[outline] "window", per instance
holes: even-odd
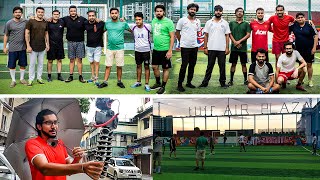
[[[1,130],[5,130],[6,126],[6,118],[8,118],[4,115],[2,115],[1,128]]]
[[[127,140],[127,139],[126,135],[121,135],[120,141],[122,142],[126,142]]]
[[[147,118],[145,118],[143,119],[144,123],[144,129],[148,129],[149,127],[149,119]]]

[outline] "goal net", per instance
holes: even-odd
[[[215,141],[216,144],[224,144],[224,140],[226,139],[225,144],[228,145],[238,146],[238,132],[236,131],[227,131],[213,130],[212,133],[212,137]]]
[[[45,10],[45,18],[49,18],[52,17],[52,11],[55,10],[59,10],[60,12],[60,17],[68,16],[69,14],[69,6],[74,4],[33,4],[29,3],[31,4],[20,4],[20,5],[23,9],[24,18],[28,19],[33,16],[34,16],[36,12],[36,8],[40,6],[44,8]],[[107,21],[108,6],[105,4],[75,4],[76,8],[77,6],[77,11],[78,15],[82,16],[86,18],[87,18],[87,12],[90,10],[95,10],[97,13],[97,18],[103,21]],[[104,34],[104,53],[106,53],[107,41],[107,36],[105,32]],[[67,41],[64,35],[64,42],[68,42]],[[85,42],[86,40],[86,31],[85,33]],[[67,46],[65,43],[64,47],[66,48]],[[65,33],[66,35],[66,31],[65,29]]]

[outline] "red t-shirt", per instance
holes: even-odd
[[[254,21],[250,23],[250,27],[252,31],[252,47],[251,51],[256,53],[257,49],[262,48],[268,51],[268,32],[271,28],[271,25],[269,21],[264,21],[266,22],[261,23],[257,21]]]
[[[62,144],[64,143],[60,140],[59,141],[58,145],[55,147],[50,146],[45,140],[38,136],[37,138],[34,138],[27,141],[25,146],[25,150],[28,160],[29,163],[32,176],[32,180],[66,180],[66,176],[44,176],[32,163],[33,160],[36,156],[41,155],[45,155],[45,156],[50,164],[51,163],[66,164],[66,160],[68,156],[66,149]]]
[[[289,24],[295,20],[294,17],[293,17],[289,15],[285,15],[284,14],[283,19],[278,19],[280,18],[276,15],[274,15],[269,18],[270,23],[274,24],[273,25],[273,41],[276,42],[284,42],[288,41],[289,37]]]

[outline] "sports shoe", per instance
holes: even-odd
[[[187,83],[186,86],[187,87],[191,88],[195,88],[197,87],[190,83]]]
[[[302,91],[306,91],[306,89],[301,85],[297,86],[299,85],[296,85],[296,89]]]
[[[160,94],[164,94],[165,92],[165,88],[164,87],[160,87],[160,89],[157,89],[159,90],[155,93]]]
[[[42,79],[37,79],[37,82],[40,84],[45,84]]]
[[[221,88],[227,89],[227,88],[231,86],[226,84],[221,84]]]
[[[24,85],[27,85],[28,83],[26,80],[22,79],[21,81],[20,79],[20,83]]]
[[[244,85],[248,85],[248,80],[245,80],[244,83]]]
[[[52,82],[52,79],[48,77],[47,81],[50,82]]]
[[[29,80],[27,86],[31,87],[33,82]]]
[[[281,85],[282,89],[285,89],[286,87],[286,83],[282,83]]]
[[[314,85],[312,80],[311,79],[308,83],[309,88],[310,87],[313,87]]]
[[[92,78],[87,81],[89,83],[93,83],[94,80]]]
[[[179,92],[185,92],[185,88],[181,87],[183,86],[178,86],[177,89]]]
[[[83,76],[80,75],[79,77],[79,81],[82,83],[86,83],[86,82],[83,77]]]
[[[65,80],[66,83],[73,81],[73,76],[69,76],[68,79]]]
[[[208,83],[201,83],[201,86],[200,84],[199,88],[203,87],[207,87],[208,85]]]
[[[233,81],[229,81],[228,84],[229,86],[233,86],[234,82],[233,84]]]
[[[154,85],[150,87],[150,89],[155,90],[161,88],[161,84],[156,84],[158,83],[154,84]]]
[[[145,85],[145,90],[146,92],[150,92],[151,90],[151,89],[149,85]]]
[[[121,88],[125,88],[124,84],[122,82],[118,82],[117,85],[118,86]]]
[[[264,92],[259,88],[256,89],[256,94],[264,94]]]
[[[194,170],[199,170],[199,167],[195,167],[197,168],[194,168]]]
[[[132,86],[131,84],[131,88],[135,88],[141,86],[142,85],[141,82],[135,82]]]
[[[14,81],[12,81],[10,85],[10,88],[12,88],[16,86],[16,82]]]
[[[62,76],[58,76],[58,80],[63,81],[65,81],[63,77]]]
[[[106,82],[104,82],[100,84],[99,83],[98,88],[103,88],[108,86],[108,83]]]

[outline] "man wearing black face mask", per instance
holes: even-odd
[[[249,93],[265,94],[272,93],[278,93],[280,88],[280,86],[279,85],[274,83],[274,74],[272,66],[269,62],[266,62],[266,58],[267,50],[261,48],[257,50],[257,54],[256,57],[257,61],[251,64],[249,70],[249,74],[248,78],[249,84],[248,82]]]
[[[284,44],[284,48],[286,52],[286,53],[281,55],[277,63],[277,69],[276,76],[278,84],[282,85],[282,88],[286,88],[286,84],[287,80],[299,79],[297,86],[296,84],[296,89],[302,91],[306,91],[302,85],[302,82],[304,78],[306,73],[302,68],[306,66],[306,62],[305,61],[298,51],[294,50],[293,43],[289,42],[288,42]],[[298,60],[301,64],[296,68],[295,69],[295,64]],[[303,70],[299,73],[299,69]]]

